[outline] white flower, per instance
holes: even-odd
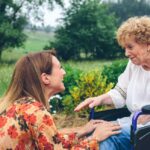
[[[60,100],[63,98],[58,94],[56,95],[55,95],[51,97],[50,96],[50,100],[56,98]]]
[[[55,111],[54,109],[53,114],[56,114],[56,110]]]

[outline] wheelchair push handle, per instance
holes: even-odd
[[[142,113],[145,114],[150,114],[150,105],[145,105],[147,106],[143,106],[142,109]]]
[[[90,119],[94,119],[94,108],[91,108],[90,113],[89,119],[92,120]]]

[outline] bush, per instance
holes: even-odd
[[[67,95],[63,97],[63,101],[64,109],[66,113],[69,113],[74,110],[75,106],[76,106],[84,100],[89,97],[97,96],[107,92],[108,91],[113,87],[113,85],[112,83],[106,84],[107,78],[102,76],[100,71],[99,70],[95,70],[87,73],[84,73],[80,74],[79,79],[76,81],[77,85],[73,86],[69,91],[69,95]],[[98,110],[105,108],[101,106],[102,107],[97,107]],[[85,110],[84,113],[87,113],[87,110]]]
[[[77,81],[79,80],[79,77],[82,72],[81,70],[73,68],[69,65],[65,65],[64,68],[64,69],[66,72],[66,74],[64,80],[65,90],[62,94],[61,92],[61,96],[67,95],[71,92],[69,92],[72,88],[73,87],[77,85]]]
[[[102,71],[102,76],[105,77],[106,75],[107,79],[107,83],[111,83],[109,82],[115,83],[114,86],[116,84],[118,80],[118,76],[125,70],[127,64],[127,60],[116,60],[118,61],[114,61],[111,65],[107,66],[109,65],[105,65]]]

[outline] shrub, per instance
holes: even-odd
[[[77,85],[77,83],[78,79],[79,81],[79,77],[82,72],[81,70],[74,68],[73,69],[70,65],[66,65],[65,64],[64,69],[66,72],[65,78],[64,79],[65,91],[61,93],[61,96],[68,95],[70,90],[73,89],[71,88]]]
[[[118,77],[125,69],[127,64],[127,60],[123,59],[125,60],[120,60],[114,61],[111,65],[107,66],[109,65],[105,65],[102,71],[102,76],[105,77],[106,75],[107,79],[107,83],[111,83],[109,82],[116,83],[114,85],[117,83]]]
[[[70,113],[72,111],[73,113],[73,110],[75,107],[76,106],[84,100],[89,97],[97,96],[107,92],[108,91],[113,87],[113,85],[112,83],[106,84],[107,78],[102,76],[100,71],[98,70],[93,70],[93,71],[86,73],[82,73],[77,81],[77,85],[73,86],[69,91],[69,95],[67,95],[63,97],[63,101],[64,109],[66,113]],[[97,107],[98,110],[101,109],[105,108],[101,106],[102,107]],[[87,110],[86,110],[82,112],[86,113],[85,112],[87,113]]]

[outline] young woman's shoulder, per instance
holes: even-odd
[[[16,108],[18,112],[20,112],[24,113],[24,112],[28,113],[32,113],[36,111],[45,111],[46,109],[42,103],[31,97],[23,97],[25,98],[18,99],[14,104],[14,105]]]

